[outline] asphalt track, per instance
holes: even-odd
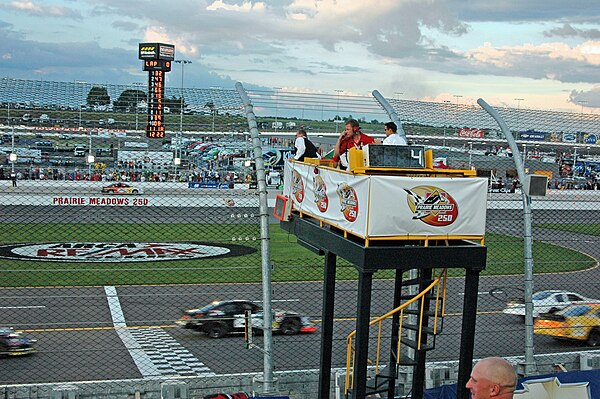
[[[33,356],[0,360],[0,383],[59,382],[138,378],[158,373],[162,375],[205,375],[262,371],[263,354],[258,349],[246,349],[242,337],[236,336],[213,340],[193,331],[175,328],[173,323],[180,315],[182,309],[200,306],[215,299],[244,298],[260,301],[262,296],[261,284],[215,284],[210,285],[94,287],[0,289],[0,325],[17,324],[39,342],[39,352]],[[482,277],[480,282],[475,357],[494,355],[524,355],[524,328],[520,318],[500,313],[508,296],[519,296],[522,278],[514,276]],[[453,277],[448,283],[447,310],[443,332],[436,339],[436,349],[428,354],[428,361],[456,360],[458,356],[464,281]],[[275,370],[317,368],[319,361],[320,333],[294,336],[275,336]],[[273,283],[274,306],[299,311],[319,322],[322,302],[322,284],[317,282]],[[355,326],[356,283],[340,281],[336,283],[336,297],[333,366],[345,366],[346,336]],[[557,288],[576,291],[590,297],[600,298],[600,269],[594,268],[586,271],[562,274],[538,274],[535,278],[535,290]],[[542,229],[534,229],[534,237],[569,247],[600,260],[600,249],[597,238]],[[522,227],[518,211],[492,210],[488,214],[488,230],[520,235]],[[163,355],[176,350],[194,364],[191,370],[171,369],[164,374],[156,365],[160,363],[151,352],[168,341],[170,345],[159,350]],[[382,314],[390,309],[393,282],[376,280],[374,284],[372,315]],[[582,344],[561,342],[542,336],[535,336],[536,353],[545,353],[586,350]],[[598,212],[590,212],[585,208],[566,211],[560,215],[573,221],[599,221]],[[12,215],[27,219],[28,210],[34,213],[54,211],[53,220],[61,215],[61,207],[24,208]],[[534,211],[536,223],[556,221],[556,209]],[[86,206],[69,210],[68,222],[86,219]],[[156,221],[157,214],[147,207],[140,207],[135,217]],[[190,207],[185,213],[198,209],[206,212],[207,208]],[[562,204],[568,208],[577,200]],[[260,345],[262,339],[256,336],[256,344]]]

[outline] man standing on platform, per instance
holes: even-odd
[[[300,161],[304,161],[304,157],[315,158],[319,157],[317,148],[307,137],[306,130],[301,129],[297,132],[294,145],[295,147],[295,152],[294,159]]]
[[[346,123],[344,132],[339,136],[336,142],[333,159],[334,163],[334,167],[339,167],[344,170],[348,168],[348,149],[353,148],[362,149],[365,145],[374,143],[375,142],[373,138],[361,132],[358,121],[354,119],[349,119]]]
[[[382,141],[384,145],[406,145],[408,144],[405,138],[401,136],[397,133],[397,125],[393,122],[388,122],[384,125],[386,138]]]

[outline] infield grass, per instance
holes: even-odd
[[[79,286],[165,284],[232,283],[256,283],[262,281],[259,227],[251,224],[224,225],[218,224],[37,224],[4,224],[0,236],[0,243],[4,245],[22,243],[103,242],[176,242],[195,241],[243,245],[257,249],[253,254],[237,257],[213,258],[173,261],[103,263],[75,262],[45,262],[34,260],[14,260],[2,259],[0,265],[0,286],[9,287],[48,286]],[[323,259],[297,244],[296,237],[280,229],[278,225],[270,225],[272,281],[308,281],[323,280]],[[523,274],[523,240],[506,235],[488,234],[485,241],[488,249],[487,268],[482,275]],[[535,241],[533,248],[535,272],[555,273],[587,269],[595,265],[595,260],[584,254],[558,246]],[[354,267],[338,257],[337,279],[355,279],[357,275]],[[376,274],[376,278],[391,278],[394,271],[383,271]],[[453,270],[450,275],[461,275],[463,270]]]

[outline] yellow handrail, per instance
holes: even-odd
[[[413,303],[421,299],[428,293],[442,282],[442,308],[441,315],[444,316],[445,312],[446,281],[447,273],[447,269],[444,269],[436,279],[428,286],[414,297],[392,310],[372,320],[369,324],[369,326],[379,323],[377,343],[377,349],[375,365],[375,370],[378,374],[382,325],[383,321],[400,311],[400,320],[397,353],[397,360],[399,363],[400,357],[400,340],[402,332],[402,324],[404,309]],[[345,395],[353,386],[354,365],[355,357],[355,351],[352,344],[354,336],[356,335],[356,329],[347,336],[347,355],[345,385]],[[422,301],[420,307],[420,313],[418,335],[418,348],[420,350],[422,333],[422,323],[424,308],[424,301]],[[436,293],[436,302],[434,320],[434,335],[437,331],[437,325],[439,310],[440,290],[438,289]]]

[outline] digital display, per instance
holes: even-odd
[[[144,61],[143,70],[146,71],[155,71],[157,70],[167,72],[171,71],[171,61],[159,60],[146,60]]]
[[[148,123],[146,127],[146,137],[151,138],[164,138],[165,134],[164,117],[164,76],[165,72],[161,70],[153,70],[149,72],[149,80],[148,84],[149,90],[148,119]]]
[[[175,45],[159,43],[139,43],[138,59],[143,60],[143,70],[149,72],[148,89],[149,96],[148,107],[148,122],[146,128],[146,137],[151,138],[165,138],[164,113],[164,109],[165,73],[171,71],[171,63],[174,59],[175,55]]]
[[[424,147],[420,146],[389,145],[377,144],[369,144],[363,148],[363,155],[364,165],[367,167],[415,168],[425,168]]]

